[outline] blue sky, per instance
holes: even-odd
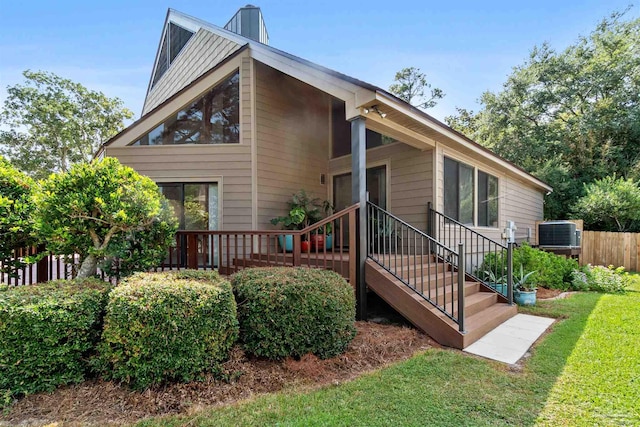
[[[485,90],[498,91],[511,69],[525,60],[532,47],[546,41],[559,51],[575,42],[579,35],[587,35],[603,17],[629,6],[629,0],[540,0],[533,2],[505,1],[384,1],[370,0],[366,2],[323,0],[311,2],[263,0],[255,3],[262,8],[272,46],[385,88],[391,84],[396,71],[406,66],[416,66],[426,73],[429,81],[446,92],[445,100],[428,112],[440,119],[455,112],[455,106],[478,110],[477,100]],[[221,26],[246,2],[217,1],[111,0],[105,2],[52,0],[9,1],[0,0],[0,101],[6,97],[6,86],[20,82],[22,69],[51,71],[122,100],[139,116],[167,8],[171,7]],[[636,5],[629,13],[629,17],[637,17],[640,13]]]

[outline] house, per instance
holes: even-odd
[[[284,265],[306,263],[340,270],[356,287],[361,317],[365,315],[364,297],[368,286],[417,325],[445,344],[462,348],[516,311],[508,295],[500,295],[480,278],[477,271],[487,253],[504,253],[502,230],[507,221],[513,221],[519,231],[534,230],[535,221],[543,218],[543,196],[552,189],[540,180],[383,89],[310,62],[269,46],[268,32],[260,9],[248,4],[222,28],[170,9],[164,24],[140,119],[105,143],[98,155],[112,156],[155,180],[175,207],[183,229],[206,230],[197,235],[183,233],[183,250],[191,254],[189,265],[231,269],[239,266],[272,264],[279,254]],[[331,247],[300,254],[300,242],[311,234],[292,233],[297,246],[291,255],[274,245],[277,235],[269,220],[286,212],[286,201],[301,188],[314,196],[333,201],[337,212],[331,220],[337,234]],[[459,243],[466,245],[461,255]],[[182,260],[189,254],[175,255]]]

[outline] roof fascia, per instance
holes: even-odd
[[[376,94],[377,101],[382,103],[401,112],[407,116],[432,129],[452,141],[458,144],[468,150],[510,171],[522,179],[527,181],[548,192],[553,191],[552,187],[528,173],[516,165],[504,159],[477,143],[438,121],[427,114],[418,110],[414,107],[410,106],[405,102],[400,100],[396,97],[384,91],[378,91]]]

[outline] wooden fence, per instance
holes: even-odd
[[[580,264],[605,265],[623,266],[628,271],[640,271],[640,233],[603,232],[599,231],[583,231],[582,236],[582,252],[580,256]]]

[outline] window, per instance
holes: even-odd
[[[163,195],[168,199],[174,210],[176,216],[179,220],[179,226],[181,230],[218,230],[218,183],[170,183],[172,184],[159,183],[158,185]]]
[[[168,69],[182,49],[190,39],[194,33],[177,25],[170,21],[164,33],[164,37],[162,43],[152,83],[152,88]]]
[[[235,73],[210,90],[204,95],[182,110],[174,114],[163,123],[131,145],[168,145],[191,144],[226,144],[239,143],[239,71]]]
[[[444,162],[444,214],[464,224],[469,224],[473,225],[474,175],[474,169],[470,166],[445,157]]]
[[[481,171],[478,171],[478,225],[483,226],[498,227],[498,180],[496,177]]]
[[[494,227],[498,227],[498,178],[480,170],[477,171],[477,187],[475,180],[476,170],[472,166],[444,157],[444,214],[464,224]],[[477,191],[477,207],[475,207],[474,196]],[[477,216],[474,223],[474,212]]]

